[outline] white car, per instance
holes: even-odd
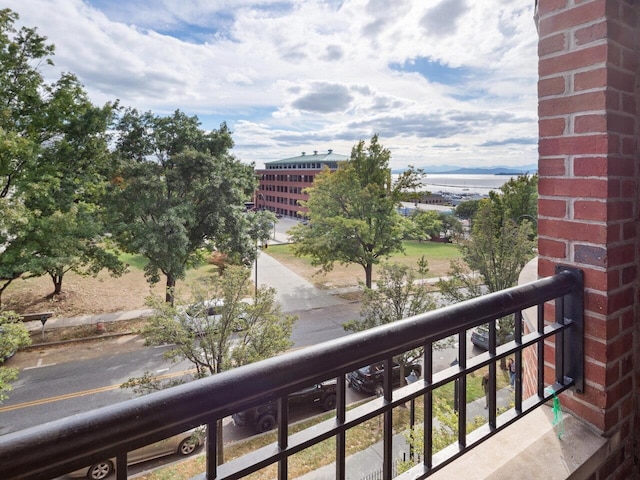
[[[184,324],[193,332],[200,336],[204,335],[211,326],[215,327],[222,317],[222,310],[225,304],[223,299],[214,299],[212,300],[206,300],[183,307],[180,314],[184,320]],[[233,326],[233,331],[240,331],[244,329],[244,323],[242,320],[244,316],[244,311],[239,312],[238,319]],[[241,303],[249,304],[251,300],[243,299]]]
[[[128,466],[175,453],[185,456],[189,455],[196,451],[203,442],[203,437],[197,428],[168,438],[132,451],[128,453],[127,460]],[[116,459],[112,458],[95,463],[96,464],[74,471],[66,476],[73,478],[80,478],[84,477],[90,480],[101,480],[107,478],[115,471]]]

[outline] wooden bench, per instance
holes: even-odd
[[[39,321],[42,323],[43,327],[48,319],[53,316],[54,312],[42,312],[38,313],[29,313],[20,315],[21,321],[25,322],[34,321]]]

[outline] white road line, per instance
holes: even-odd
[[[44,364],[42,362],[42,358],[39,358],[36,365],[31,367],[26,367],[22,369],[24,370],[28,370],[33,369],[50,366],[56,365],[56,363]]]
[[[164,369],[159,369],[155,372],[160,373],[164,372],[169,371],[169,368],[162,368]]]

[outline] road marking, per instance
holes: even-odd
[[[0,413],[3,412],[16,410],[24,408],[52,403],[60,401],[104,392],[119,389],[121,384],[107,386],[101,387],[88,390],[61,395],[22,403],[3,407],[0,407]],[[154,379],[159,380],[167,379],[184,375],[196,373],[196,368],[192,369],[169,373],[154,377]]]
[[[162,368],[164,369],[159,369],[155,372],[160,373],[165,372],[169,370],[169,368]]]
[[[33,369],[50,366],[56,365],[56,363],[43,364],[42,362],[42,358],[39,358],[36,365],[31,367],[26,367],[22,369],[24,370],[28,370]]]

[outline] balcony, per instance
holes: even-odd
[[[533,431],[529,418],[537,427],[548,414],[545,404],[567,389],[583,390],[582,274],[578,270],[559,267],[553,276],[319,345],[283,355],[139,398],[0,437],[0,479],[50,479],[106,458],[117,457],[117,479],[127,478],[126,452],[201,425],[207,425],[206,470],[202,479],[237,479],[273,463],[278,465],[278,479],[288,479],[288,461],[291,456],[329,438],[335,438],[334,478],[347,479],[346,445],[350,429],[372,418],[379,417],[382,430],[381,478],[393,479],[393,411],[408,403],[420,403],[426,412],[434,412],[433,391],[439,387],[456,381],[460,398],[466,398],[468,378],[482,368],[489,372],[488,405],[488,424],[468,432],[466,408],[459,409],[457,441],[439,452],[432,449],[433,415],[426,414],[421,423],[424,433],[424,449],[415,456],[421,459],[398,479],[455,478],[450,469],[462,468],[483,447],[507,452],[507,458],[515,459],[518,444],[524,445]],[[261,403],[266,399],[277,400],[279,409],[277,442],[232,461],[217,466],[216,421],[243,409]],[[289,435],[287,395],[305,386],[337,377],[337,406],[334,417],[303,431]],[[348,410],[346,404],[346,373],[375,362],[385,364],[382,396]],[[394,356],[419,347],[424,347],[422,379],[392,391],[391,367]],[[500,360],[515,356],[516,376],[513,407],[502,413],[496,406],[496,379]],[[432,371],[433,343],[451,335],[458,336],[459,365],[437,372]],[[467,359],[466,338],[468,330],[484,323],[490,324],[490,339],[488,352]],[[513,341],[497,347],[495,320],[514,313],[516,329]],[[530,328],[522,319],[523,311],[531,308],[536,312],[536,320]],[[496,435],[513,435],[515,431],[521,436],[496,446],[492,439]],[[525,353],[536,352],[537,363],[525,365]],[[545,319],[545,304],[553,305],[554,319]],[[581,424],[568,421],[568,428],[579,429]],[[583,464],[594,455],[591,451],[578,463]]]

